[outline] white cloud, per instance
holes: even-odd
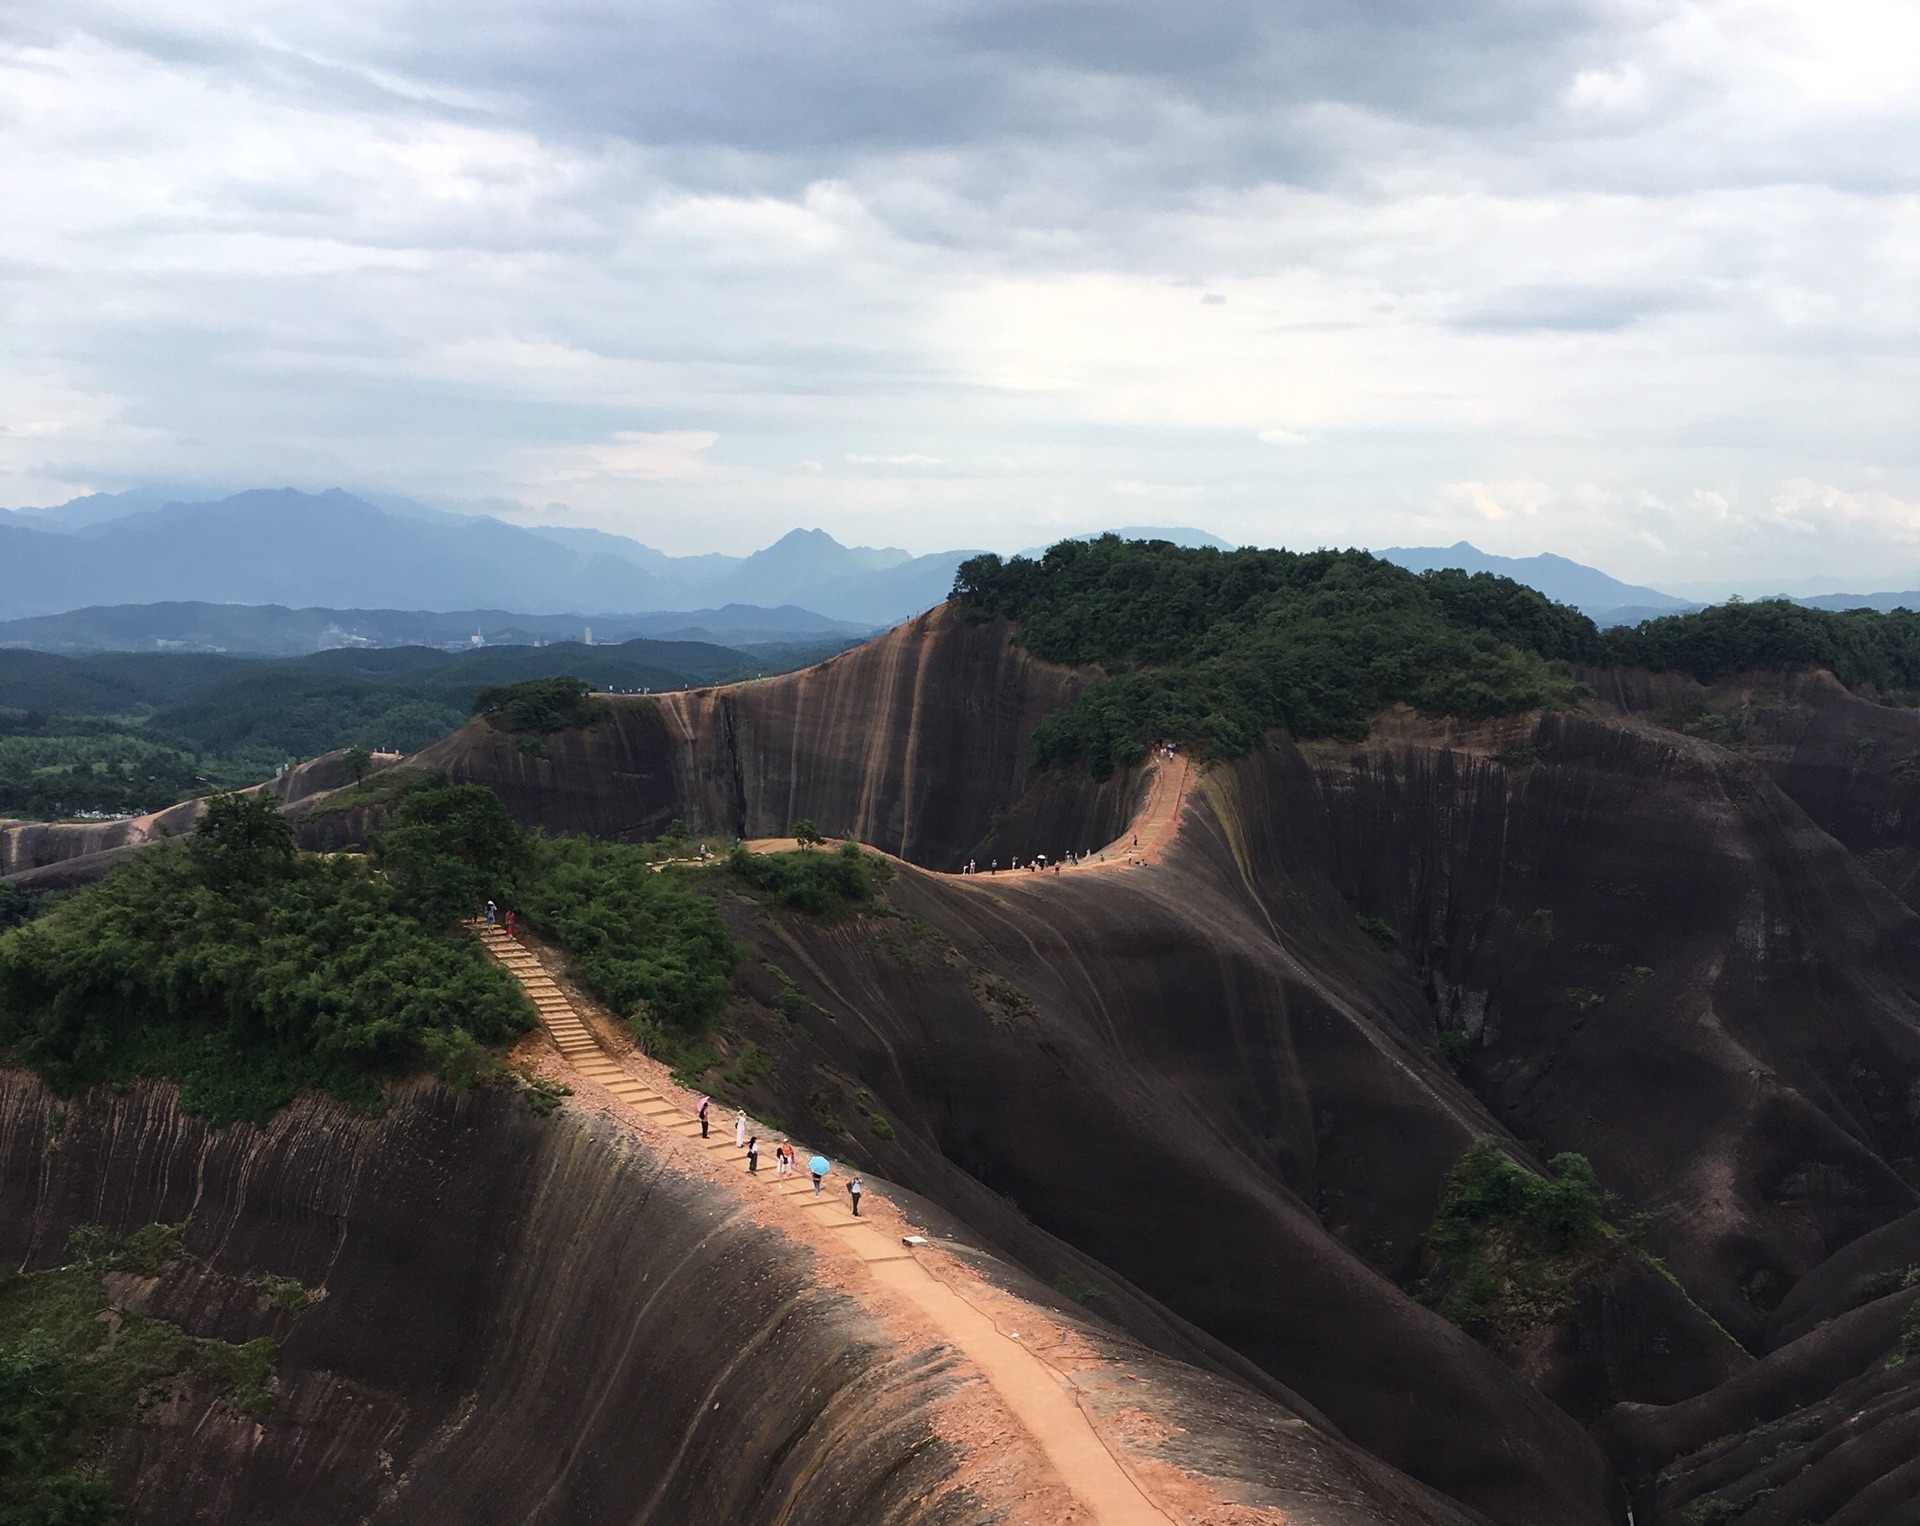
[[[1643,581],[1820,567],[1867,578],[1913,541],[1920,453],[1911,418],[1920,338],[1920,12],[1901,0],[1761,0],[1281,11],[1236,0],[1200,0],[1180,13],[1126,0],[1090,13],[856,0],[837,8],[644,7],[622,20],[577,4],[186,2],[160,13],[114,0],[59,0],[0,22],[0,311],[0,503],[162,477],[379,486],[451,503],[504,495],[695,548],[750,545],[803,521],[876,543],[1019,545],[1102,521],[1118,492],[1192,493],[1223,536],[1310,544],[1483,536],[1507,553],[1562,549]]]

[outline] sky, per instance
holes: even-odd
[[[1920,587],[1920,9],[1906,0],[1449,0],[832,0],[336,0],[0,1],[0,503],[21,506],[157,481],[372,489],[530,523],[589,524],[678,552],[750,550],[801,524],[862,544],[1011,549],[1110,524],[1189,524],[1260,545],[1474,544],[1510,556],[1552,550],[1652,585]]]

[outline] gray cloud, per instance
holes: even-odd
[[[163,476],[380,485],[444,501],[565,499],[582,518],[691,548],[748,544],[801,518],[917,550],[1003,531],[1008,546],[1101,523],[1117,496],[1172,495],[1230,538],[1401,541],[1466,534],[1508,551],[1603,549],[1624,573],[1656,581],[1663,565],[1860,557],[1875,535],[1900,548],[1920,494],[1909,422],[1920,313],[1910,249],[1920,31],[1892,0],[1653,3],[1085,3],[543,4],[420,0],[317,6],[55,2],[0,14],[0,199],[0,300],[11,342],[0,372],[0,502]],[[687,434],[716,439],[677,475],[631,467]]]

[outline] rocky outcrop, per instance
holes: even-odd
[[[1035,776],[1030,767],[1032,733],[1041,719],[1098,674],[1038,661],[1018,646],[1005,620],[970,621],[955,605],[942,605],[863,646],[803,671],[752,683],[653,696],[603,695],[606,715],[593,725],[538,738],[516,737],[477,721],[409,760],[453,779],[486,783],[527,824],[615,839],[652,838],[678,817],[693,831],[752,838],[785,836],[806,818],[830,836],[849,836],[928,866],[954,871],[968,860],[1085,848],[1111,840],[1131,815],[1142,784],[1137,770],[1098,784],[1082,774]]]
[[[1920,1146],[1920,922],[1748,759],[1656,728],[1571,714],[1459,733],[1402,720],[1361,746],[1309,748],[1331,829],[1329,869],[1347,902],[1392,926],[1445,1024],[1461,1035],[1470,1083],[1514,1136],[1586,1153],[1606,1183],[1656,1219],[1647,1233],[1685,1284],[1729,1330],[1761,1343],[1772,1312],[1794,1283],[1846,1243],[1920,1204],[1912,1167]]]
[[[414,1089],[378,1121],[311,1098],[260,1130],[241,1124],[216,1132],[176,1111],[170,1087],[142,1085],[117,1098],[101,1089],[61,1108],[36,1080],[0,1071],[0,1255],[25,1270],[58,1262],[71,1229],[90,1222],[122,1232],[155,1221],[183,1223],[199,1272],[121,1293],[199,1335],[278,1337],[279,1402],[260,1425],[219,1405],[180,1414],[161,1406],[118,1442],[113,1467],[132,1502],[128,1521],[693,1523],[979,1521],[998,1516],[988,1502],[942,1489],[956,1459],[931,1429],[929,1407],[957,1381],[945,1355],[894,1348],[851,1298],[814,1285],[808,1256],[664,1165],[627,1133],[579,1111],[539,1120],[496,1089],[455,1098],[432,1086]],[[318,1295],[298,1316],[266,1310],[250,1284],[262,1274],[294,1279]]]
[[[27,890],[65,889],[97,880],[129,852],[156,841],[190,832],[205,806],[198,797],[160,811],[132,817],[96,822],[0,820],[0,876]],[[342,749],[298,765],[246,793],[266,792],[290,809],[349,783]]]

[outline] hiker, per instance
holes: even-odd
[[[758,1153],[759,1149],[757,1135],[747,1140],[746,1151],[749,1174],[757,1174]]]
[[[815,1155],[810,1158],[809,1169],[812,1181],[813,1195],[819,1197],[822,1183],[824,1178],[831,1168],[830,1163],[825,1156]]]
[[[860,1215],[860,1200],[863,1188],[861,1180],[857,1175],[848,1180],[847,1187],[851,1200],[852,1214],[857,1219]]]
[[[710,1097],[702,1094],[697,1106],[697,1113],[702,1139],[707,1138],[709,1133],[709,1117]]]
[[[744,1148],[747,1135],[746,1130],[747,1119],[745,1112],[741,1110],[736,1113],[734,1132],[736,1148]]]
[[[490,899],[486,902],[484,917],[487,925],[491,926],[497,923],[498,909],[495,902]]]
[[[515,911],[510,908],[504,913],[504,927],[506,935],[510,940],[514,937],[515,925]]]

